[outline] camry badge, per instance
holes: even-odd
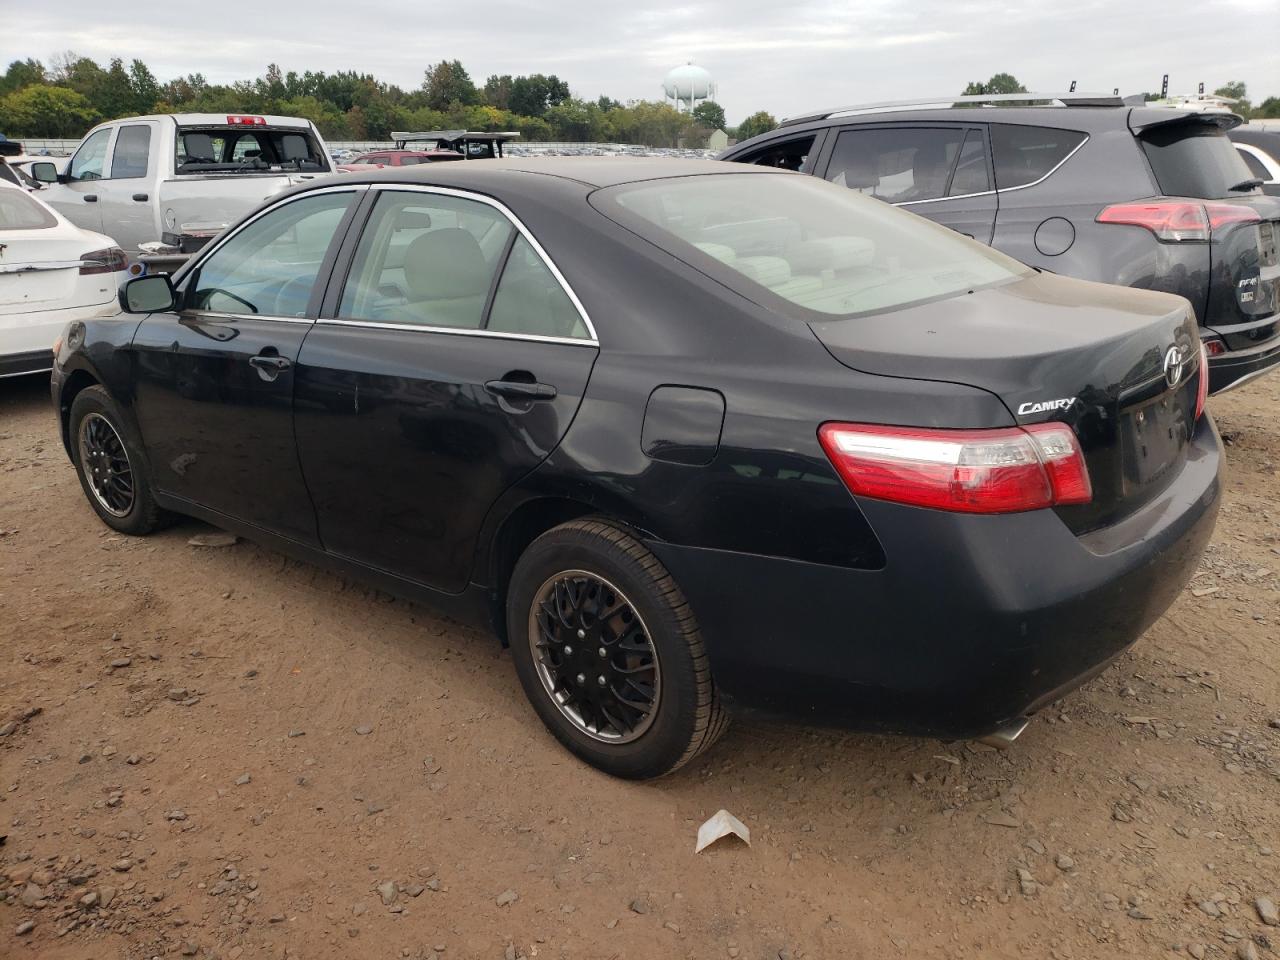
[[[1069,409],[1076,401],[1077,397],[1072,397],[1034,402],[1021,403],[1017,410],[1018,416],[1025,416],[1040,413]]]
[[[1170,347],[1164,358],[1164,376],[1169,386],[1174,388],[1181,379],[1184,363],[1184,359],[1181,351],[1176,345]]]

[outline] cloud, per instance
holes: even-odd
[[[355,69],[407,88],[417,87],[428,64],[447,58],[461,60],[478,84],[491,73],[554,72],[568,81],[576,94],[591,98],[604,93],[621,100],[658,97],[666,69],[691,59],[712,72],[731,123],[761,108],[783,117],[830,103],[852,103],[959,92],[967,82],[1010,71],[1032,89],[1056,90],[1077,79],[1081,90],[1136,92],[1158,89],[1162,73],[1170,73],[1172,90],[1191,93],[1201,80],[1211,89],[1230,80],[1245,80],[1254,99],[1280,94],[1280,61],[1272,42],[1231,42],[1232,36],[1270,36],[1280,19],[1280,0],[1143,0],[1079,0],[1072,4],[1002,0],[859,0],[750,0],[676,3],[652,0],[641,7],[594,0],[419,2],[409,6],[381,0],[311,0],[304,6],[230,0],[201,4],[159,4],[110,18],[87,0],[61,0],[60,4],[24,8],[21,29],[0,33],[0,57],[5,62],[70,50],[105,61],[114,56],[143,59],[162,80],[197,71],[216,83],[256,77],[273,61],[287,71]]]

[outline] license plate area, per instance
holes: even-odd
[[[1121,428],[1123,459],[1123,492],[1127,496],[1162,480],[1181,460],[1188,442],[1188,417],[1183,396],[1184,390],[1177,390],[1140,406],[1131,407],[1121,413]]]

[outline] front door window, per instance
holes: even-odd
[[[105,128],[95,132],[82,143],[69,164],[68,171],[68,180],[75,181],[101,180],[105,175],[106,156],[111,133],[111,128]]]

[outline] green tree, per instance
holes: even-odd
[[[6,126],[5,133],[12,136],[59,138],[79,137],[100,118],[88,100],[76,91],[64,87],[45,84],[31,84],[0,99],[0,125]]]
[[[40,61],[33,59],[28,59],[24,61],[14,61],[10,63],[5,73],[0,79],[0,96],[34,84],[45,84],[45,70]]]
[[[777,128],[777,122],[772,115],[764,111],[760,111],[746,118],[737,128],[737,136],[738,140],[745,140]]]
[[[484,100],[489,105],[504,110],[509,109],[513,78],[509,73],[505,75],[492,75],[487,78],[484,88]]]
[[[711,100],[706,100],[694,107],[691,113],[692,119],[700,125],[710,130],[724,129],[726,123],[724,109],[717,103]]]
[[[518,76],[513,79],[509,97],[509,109],[520,115],[540,117],[545,115],[550,108],[563,104],[570,99],[569,85],[554,75],[533,74],[528,76]]]
[[[479,95],[467,72],[460,62],[456,59],[452,61],[442,61],[429,67],[425,73],[423,88],[427,106],[437,110],[449,110],[454,103],[465,105],[479,103]]]
[[[1020,83],[1015,77],[1008,73],[997,73],[984,83],[980,82],[970,82],[966,87],[962,95],[993,95],[1023,93],[1027,92],[1027,88]]]
[[[134,105],[134,111],[138,114],[144,114],[151,113],[160,97],[160,85],[154,75],[142,60],[133,59],[129,68],[130,85],[133,93]]]
[[[1233,111],[1247,118],[1251,115],[1251,105],[1248,99],[1247,86],[1244,81],[1232,81],[1218,88],[1213,92],[1217,96],[1228,98],[1237,101],[1232,107]]]
[[[1263,100],[1252,112],[1252,116],[1256,118],[1280,118],[1280,97],[1272,96]]]

